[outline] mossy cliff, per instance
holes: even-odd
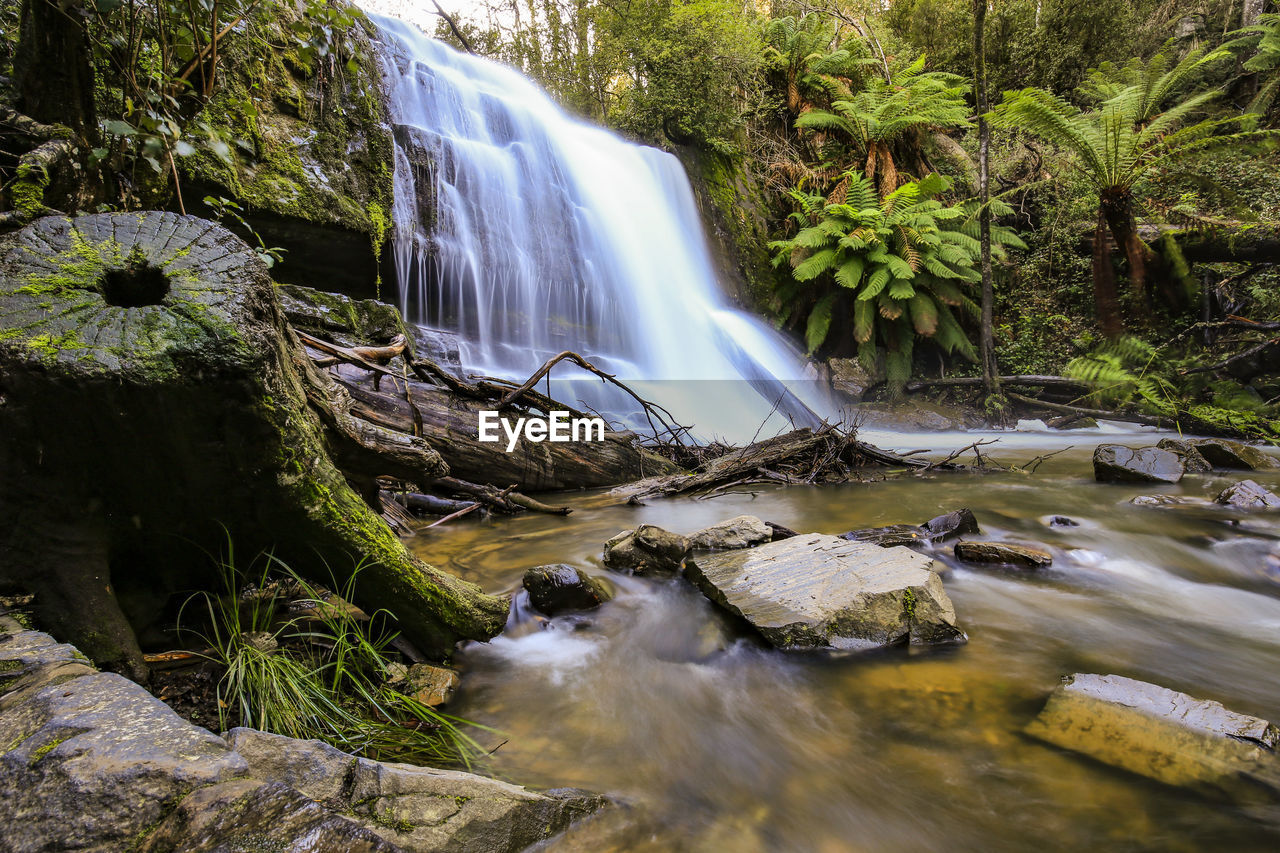
[[[143,668],[132,625],[154,617],[154,604],[211,582],[209,553],[218,553],[230,538],[241,555],[268,549],[304,573],[342,576],[364,560],[357,596],[366,607],[387,608],[397,616],[403,633],[425,651],[446,654],[457,639],[491,637],[505,622],[507,603],[413,558],[350,485],[383,474],[419,483],[445,474],[448,467],[427,443],[353,419],[347,394],[314,368],[284,321],[275,286],[255,253],[229,232],[213,223],[168,212],[43,218],[7,239],[0,249],[0,581],[36,592],[45,623],[102,664],[137,676]]]
[[[334,3],[354,20],[326,56],[311,58],[297,47],[292,28],[301,22],[301,13],[284,3],[278,15],[255,17],[223,56],[221,83],[200,116],[219,132],[240,143],[231,163],[206,151],[182,160],[185,181],[190,183],[195,199],[209,193],[235,199],[248,211],[247,219],[268,243],[290,250],[280,273],[293,283],[370,296],[379,290],[380,257],[384,254],[392,206],[393,146],[371,23],[361,11],[345,3]],[[189,199],[188,210],[195,213],[204,206]]]
[[[745,158],[734,158],[696,146],[680,146],[675,149],[689,176],[700,210],[713,260],[722,285],[736,304],[747,309],[764,307],[770,304],[776,285],[776,277],[767,248],[770,238],[770,223],[774,218],[762,180]]]

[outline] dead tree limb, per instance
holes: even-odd
[[[1087,387],[1086,383],[1068,377],[1041,375],[1015,375],[999,377],[1001,384],[1043,387],[1062,387],[1074,390]],[[973,386],[982,386],[982,377],[954,377],[919,380],[908,383],[905,387],[905,391],[912,392],[931,387]]]

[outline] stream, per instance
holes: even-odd
[[[577,786],[607,793],[629,805],[552,843],[552,850],[829,851],[992,850],[1275,850],[1280,822],[1137,777],[1033,740],[1021,733],[1061,677],[1074,672],[1114,673],[1149,681],[1274,721],[1280,714],[1280,516],[1193,507],[1151,508],[1128,503],[1138,494],[1170,493],[1211,497],[1228,484],[1251,475],[1267,488],[1280,489],[1280,473],[1188,476],[1179,486],[1117,486],[1094,483],[1090,463],[1093,445],[1105,441],[1151,444],[1159,435],[1103,430],[908,434],[866,431],[859,437],[897,450],[930,447],[932,459],[984,437],[1000,441],[982,450],[1007,465],[1059,450],[1033,473],[936,473],[822,487],[759,487],[706,500],[655,499],[640,507],[619,505],[600,491],[557,496],[576,509],[569,518],[533,515],[453,523],[410,541],[419,555],[492,591],[516,589],[526,568],[555,561],[578,565],[613,582],[618,597],[597,611],[540,623],[520,602],[508,631],[487,645],[471,644],[460,655],[465,679],[450,712],[495,728],[495,772],[522,784],[547,787]],[[834,534],[874,525],[923,521],[960,506],[973,509],[986,537],[1044,543],[1054,554],[1053,567],[1037,572],[957,565],[945,544],[932,554],[951,565],[943,580],[970,640],[965,646],[922,650],[902,648],[842,656],[771,651],[729,621],[686,581],[624,577],[600,566],[602,543],[617,531],[649,522],[684,534],[732,516],[750,514],[799,530]],[[1078,526],[1049,523],[1063,515]]]

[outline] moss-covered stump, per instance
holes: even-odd
[[[501,630],[507,602],[414,559],[347,482],[385,474],[421,483],[448,470],[427,443],[352,418],[347,393],[313,368],[283,318],[273,284],[260,260],[235,236],[213,223],[165,212],[44,218],[0,243],[0,582],[36,591],[46,626],[106,666],[137,676],[145,672],[132,627],[154,622],[160,605],[212,580],[210,554],[225,549],[228,536],[242,556],[265,548],[303,572],[343,575],[364,559],[357,592],[365,607],[386,607],[398,617],[403,634],[425,651],[446,652],[459,638],[486,638]]]

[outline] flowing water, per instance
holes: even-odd
[[[525,568],[547,562],[570,562],[613,581],[619,596],[596,612],[541,624],[527,613],[500,638],[465,649],[463,689],[451,710],[502,730],[496,770],[526,785],[587,787],[620,798],[632,807],[551,846],[552,850],[849,851],[1128,849],[1158,851],[1275,850],[1280,822],[1145,780],[1035,741],[1020,733],[1061,676],[1075,672],[1115,673],[1146,680],[1273,720],[1280,717],[1280,519],[1275,515],[1129,505],[1136,494],[1161,492],[1209,496],[1238,477],[1198,476],[1173,487],[1108,486],[1092,482],[1090,451],[1106,434],[1006,433],[987,451],[1010,464],[1076,444],[1044,462],[1035,474],[940,474],[825,487],[761,488],[708,500],[656,500],[643,507],[617,506],[599,492],[570,495],[576,513],[568,517],[529,516],[450,525],[415,540],[420,555],[496,591],[516,588]],[[900,648],[842,657],[769,651],[723,617],[683,580],[647,580],[610,573],[599,564],[602,542],[619,530],[650,522],[684,533],[745,512],[803,531],[835,532],[888,523],[919,522],[961,505],[974,509],[986,538],[1044,542],[1054,554],[1053,567],[1036,573],[954,565],[943,579],[971,641],[960,647],[930,650]],[[982,434],[880,435],[898,448],[964,446]],[[1280,488],[1278,473],[1255,477],[1269,488]],[[1079,526],[1050,526],[1059,514]]]
[[[803,358],[792,344],[756,317],[730,307],[720,291],[689,181],[677,158],[658,149],[630,144],[613,134],[567,116],[540,88],[510,68],[457,51],[397,19],[376,16],[397,146],[392,240],[404,316],[422,324],[460,332],[464,366],[486,374],[523,379],[552,354],[572,349],[666,405],[682,423],[695,425],[701,434],[746,439],[778,402],[774,426],[815,423],[810,407],[823,409],[802,378]],[[633,401],[593,379],[555,389],[557,396],[636,423]]]

